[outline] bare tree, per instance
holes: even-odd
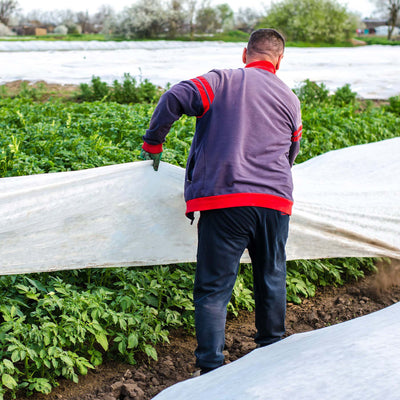
[[[8,25],[9,20],[11,16],[14,12],[18,10],[18,2],[15,0],[0,0],[0,22],[6,25]]]
[[[97,31],[100,31],[108,36],[112,30],[112,26],[115,25],[116,18],[116,14],[114,9],[110,6],[105,4],[100,6],[94,16],[93,21],[95,27]]]
[[[391,40],[393,32],[396,26],[399,22],[400,0],[389,0],[388,3],[389,14],[388,25],[389,26],[388,33],[388,39]]]
[[[79,26],[80,25],[82,32],[83,33],[87,32],[91,30],[91,24],[89,15],[88,11],[84,12],[77,12],[76,15],[76,22]]]
[[[399,25],[400,9],[400,0],[375,0],[374,2],[378,9],[387,20],[388,30],[388,39],[391,40],[395,27]]]
[[[210,6],[208,2],[204,2],[202,6],[197,10],[196,17],[196,31],[199,33],[215,33],[220,26],[219,24],[218,17],[217,9]]]
[[[237,14],[236,15],[236,23],[237,29],[238,29],[245,32],[250,33],[260,21],[261,17],[260,13],[251,8],[247,7],[245,8],[240,8]]]
[[[227,2],[222,4],[218,4],[216,7],[221,27],[224,31],[232,29],[234,25],[234,13],[232,9]]]
[[[30,11],[22,18],[23,23],[24,22],[36,21],[40,21],[41,24],[46,25],[51,25],[56,26],[62,23],[62,22],[59,17],[58,12],[59,11],[44,11],[40,9],[35,9]]]
[[[70,9],[64,9],[62,10],[57,10],[56,12],[60,21],[60,23],[66,25],[66,26],[70,26],[74,24],[76,19],[76,16],[75,12]]]
[[[197,9],[196,16],[196,29],[198,33],[214,33],[223,30],[228,30],[233,28],[234,22],[234,13],[228,3],[219,4],[215,6],[212,6],[209,0],[204,0],[200,7]]]
[[[177,34],[183,34],[185,30],[186,26],[186,16],[184,8],[184,0],[171,0],[169,7],[167,10],[167,24],[168,34],[169,38],[175,38]]]
[[[197,1],[195,0],[186,0],[187,14],[189,22],[189,29],[190,37],[192,40],[194,36],[195,24],[194,22],[196,9]]]

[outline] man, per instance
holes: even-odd
[[[195,352],[197,366],[205,373],[222,365],[224,361],[223,351],[225,338],[226,306],[230,300],[242,253],[247,248],[252,261],[253,268],[257,334],[254,341],[261,347],[280,340],[285,331],[286,293],[286,262],[285,247],[288,234],[289,217],[293,205],[291,168],[298,153],[302,130],[299,99],[275,74],[280,65],[284,50],[284,38],[274,29],[259,29],[252,34],[242,56],[245,68],[230,70],[213,70],[202,76],[176,84],[161,97],[145,135],[142,154],[145,158],[154,160],[153,168],[157,171],[164,141],[172,123],[184,114],[197,117],[196,129],[187,163],[185,185],[186,215],[193,220],[193,212],[199,211],[197,266],[194,289],[195,318],[198,347]]]

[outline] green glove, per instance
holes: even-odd
[[[150,153],[142,149],[140,155],[142,159],[147,160],[153,160],[153,169],[156,171],[158,171],[159,165],[161,160],[162,152],[158,153]]]

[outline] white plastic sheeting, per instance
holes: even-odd
[[[195,228],[184,215],[185,206],[183,198],[183,169],[163,163],[157,173],[152,170],[151,161],[146,161],[78,171],[0,179],[0,274],[35,272],[92,267],[154,265],[195,260]]]
[[[385,255],[396,258],[400,258],[400,174],[400,137],[375,143],[355,146],[327,153],[293,167],[293,175],[295,187],[294,194],[295,201],[287,252],[289,259],[302,259],[357,256],[370,256]]]
[[[0,274],[11,274],[94,267],[155,265],[195,261],[196,247],[196,224],[191,225],[184,215],[185,207],[183,196],[184,169],[163,163],[158,172],[152,171],[151,160],[79,171],[0,179]],[[400,258],[400,181],[398,174],[400,167],[400,137],[390,140],[333,151],[294,167],[295,201],[287,249],[288,259],[305,259],[354,256],[384,256]]]
[[[339,400],[398,400],[400,391],[400,306],[400,302],[383,310],[336,325],[318,330],[294,335],[267,347],[255,350],[242,358],[205,375],[176,384],[157,395],[153,400],[202,400],[206,399],[225,400],[318,400],[322,399]]]
[[[247,43],[196,42],[158,41],[136,42],[119,42],[11,41],[2,41],[0,45],[0,83],[22,79],[33,81],[44,80],[51,83],[74,84],[89,82],[94,74],[110,84],[114,79],[121,80],[124,73],[149,79],[153,83],[164,87],[168,83],[173,84],[183,79],[189,79],[202,74],[214,68],[238,68],[243,66],[241,59],[242,49]],[[383,99],[400,94],[400,81],[398,77],[400,62],[400,52],[397,46],[383,46],[376,45],[352,48],[286,48],[283,62],[277,74],[283,81],[293,88],[306,79],[325,84],[331,91],[348,83],[357,94],[364,98],[379,98]]]

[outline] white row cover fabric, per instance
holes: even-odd
[[[162,162],[158,172],[153,171],[150,160],[85,170],[0,179],[0,275],[96,267],[156,265],[195,261],[196,247],[196,224],[191,225],[184,214],[185,206],[183,195],[184,169]],[[355,256],[384,256],[400,258],[400,181],[398,174],[400,167],[400,137],[390,140],[333,151],[293,167],[295,187],[295,205],[291,221],[287,252],[288,259],[308,259]],[[243,261],[250,261],[245,254]]]
[[[100,41],[0,41],[0,84],[16,80],[38,81],[43,80],[49,83],[74,84],[89,83],[94,73],[107,83],[112,84],[114,80],[121,80],[127,71],[138,80],[149,79],[153,84],[165,87],[168,83],[172,84],[201,75],[214,68],[240,68],[244,66],[241,59],[242,50],[246,43],[159,41],[132,41],[122,42]],[[285,49],[285,58],[276,75],[293,89],[306,79],[325,84],[331,92],[348,83],[361,98],[386,99],[400,94],[400,82],[399,76],[400,53],[395,46],[370,45],[348,48],[344,47],[306,48],[289,47]]]
[[[154,400],[202,400],[207,399],[230,400],[318,400],[322,399],[339,400],[398,400],[400,391],[400,316],[400,302],[380,311],[342,323],[314,331],[296,334],[267,347],[257,349],[240,359],[202,376],[184,381],[166,389],[155,397]]]
[[[400,175],[400,137],[389,140],[346,148],[324,154],[294,167],[293,172],[295,188],[294,193],[295,202],[288,245],[288,259],[307,259],[358,256],[386,256],[396,258],[400,258]]]

